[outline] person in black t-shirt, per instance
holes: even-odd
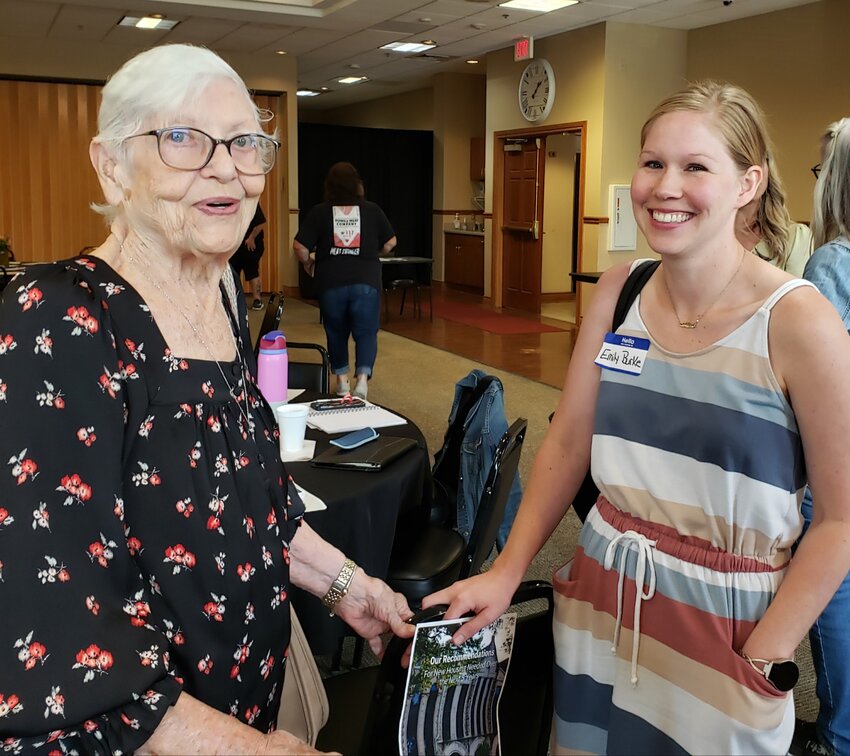
[[[264,252],[264,231],[266,220],[262,207],[258,204],[253,218],[250,223],[244,239],[231,258],[230,262],[238,278],[244,270],[245,280],[251,288],[253,296],[252,309],[259,310],[263,308],[261,296],[261,280],[259,270],[260,260]]]
[[[325,329],[332,370],[337,377],[337,394],[344,395],[350,392],[348,346],[349,336],[353,336],[355,343],[355,374],[357,379],[353,394],[366,398],[368,380],[372,373],[377,353],[377,334],[380,323],[380,294],[382,286],[380,255],[389,254],[396,244],[395,232],[378,204],[365,200],[362,180],[353,164],[341,162],[331,166],[325,181],[325,201],[311,208],[294,239],[293,249],[308,274],[315,276],[322,318]]]

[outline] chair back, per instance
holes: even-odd
[[[518,615],[511,659],[499,705],[499,726],[501,754],[547,755],[553,707],[553,674],[554,647],[552,634],[553,596],[552,584],[544,581],[526,581],[519,586],[511,601],[511,611],[517,611]],[[388,645],[379,670],[361,740],[361,746],[357,753],[384,754],[398,754],[398,731],[405,693],[407,670],[401,667],[401,659],[410,641],[394,637]],[[413,617],[412,623],[440,620],[448,607],[440,606],[424,610]],[[435,753],[434,743],[426,743],[424,753]]]
[[[518,418],[506,431],[498,444],[477,510],[472,530],[464,554],[459,579],[463,579],[478,573],[492,550],[506,509],[514,479],[517,472],[528,422],[523,418]]]
[[[328,352],[324,347],[316,343],[298,342],[287,342],[287,349],[289,358],[288,367],[288,388],[301,388],[325,394],[329,393],[329,384],[330,364]],[[319,362],[301,362],[293,359],[293,350],[312,350],[318,354]]]
[[[272,331],[277,330],[284,310],[284,300],[280,292],[273,292],[270,296],[265,310],[262,322],[254,346],[254,350],[255,358],[259,353],[260,341],[262,336]]]

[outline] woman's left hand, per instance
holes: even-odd
[[[360,635],[369,642],[370,648],[379,658],[383,653],[381,634],[389,630],[399,637],[411,638],[416,627],[404,621],[414,614],[403,595],[393,592],[387,584],[358,570],[352,582],[349,592],[339,603],[336,608],[336,613]]]

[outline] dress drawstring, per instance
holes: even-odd
[[[655,594],[656,578],[653,551],[656,542],[633,530],[628,530],[614,537],[608,544],[604,559],[604,568],[608,570],[612,569],[618,545],[622,547],[619,554],[617,598],[617,615],[612,643],[612,652],[616,653],[622,624],[623,587],[626,567],[627,553],[633,549],[637,552],[637,561],[635,574],[636,592],[634,610],[634,623],[631,664],[631,683],[634,687],[638,682],[637,665],[640,637],[640,624],[641,602],[652,598]],[[649,574],[648,585],[645,586],[647,569]]]

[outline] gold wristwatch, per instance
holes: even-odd
[[[337,605],[349,592],[350,586],[357,568],[356,564],[353,560],[346,558],[338,575],[331,585],[328,591],[321,599],[324,604],[330,611],[330,617],[335,616],[335,609]]]

